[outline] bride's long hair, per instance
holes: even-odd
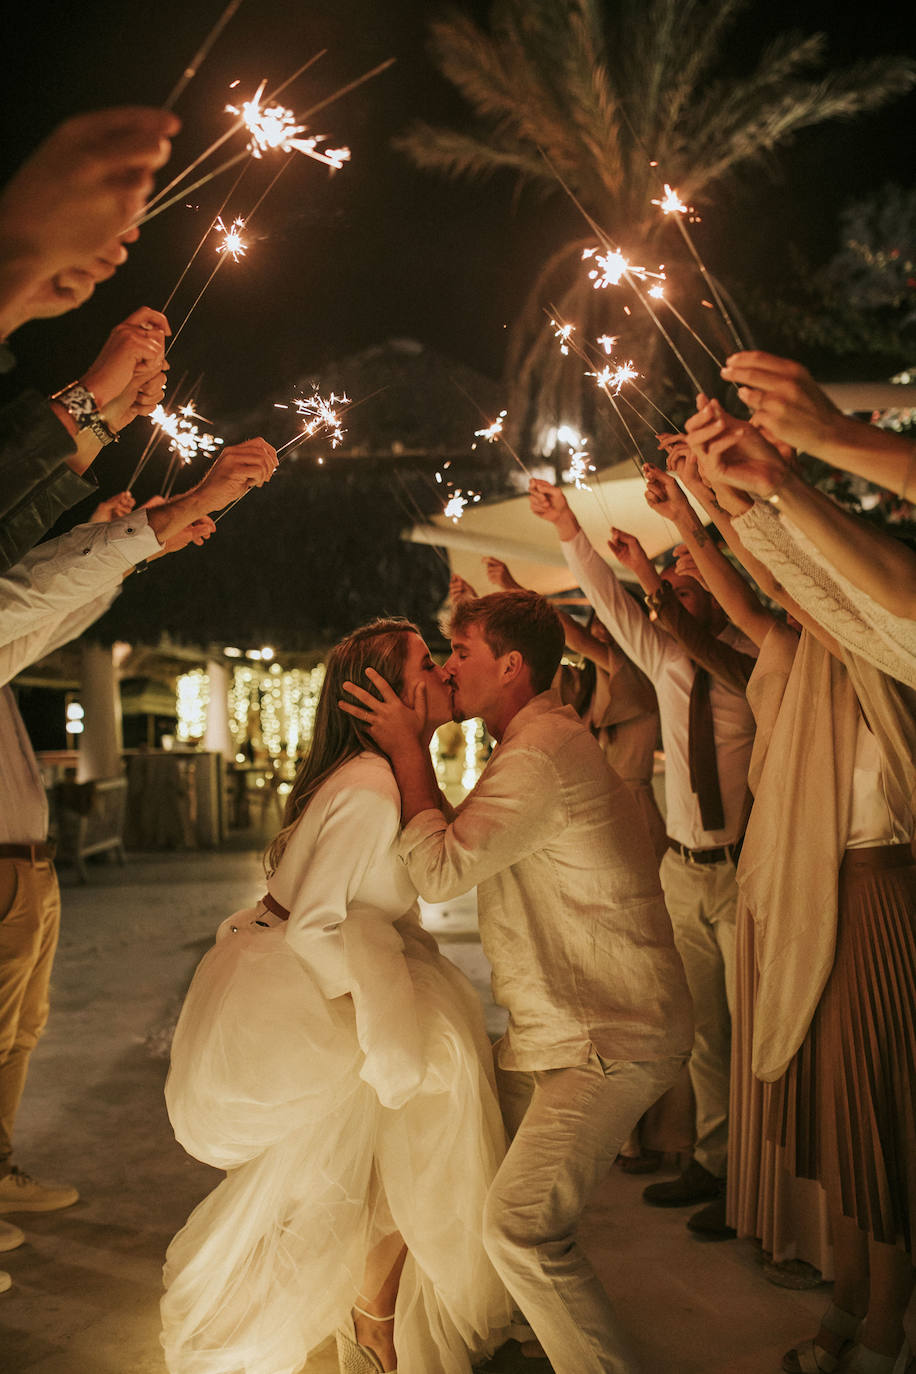
[[[317,704],[311,747],[298,770],[286,802],[282,827],[269,848],[265,863],[268,877],[276,870],[294,828],[318,788],[341,764],[365,750],[381,753],[362,721],[341,710],[337,702],[346,698],[342,685],[347,681],[371,689],[364,675],[368,667],[374,668],[399,695],[402,691],[409,635],[421,633],[414,624],[402,618],[387,618],[374,621],[354,631],[331,650],[326,665],[326,673]]]

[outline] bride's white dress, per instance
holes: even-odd
[[[360,1287],[367,1253],[384,1235],[400,1230],[409,1251],[397,1299],[395,1333],[401,1374],[467,1374],[472,1359],[499,1344],[510,1321],[510,1303],[481,1245],[484,1196],[505,1149],[481,1007],[472,987],[420,926],[414,889],[396,852],[401,805],[391,769],[381,757],[367,752],[345,763],[315,792],[269,884],[271,896],[291,913],[287,922],[259,907],[229,917],[195,974],[176,1029],[166,1099],[176,1138],[191,1155],[228,1172],[224,1181],[198,1206],[170,1246],[166,1259],[162,1341],[170,1374],[296,1374],[311,1351],[344,1321]]]

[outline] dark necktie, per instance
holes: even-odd
[[[724,828],[724,818],[716,758],[712,711],[710,697],[710,676],[706,669],[697,667],[690,695],[688,729],[688,757],[691,788],[698,800],[704,830],[714,831]]]

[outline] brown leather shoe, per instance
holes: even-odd
[[[677,1179],[669,1182],[652,1184],[643,1190],[642,1197],[648,1204],[661,1207],[674,1207],[687,1206],[719,1197],[724,1190],[725,1180],[716,1177],[695,1160],[691,1160],[687,1167]]]

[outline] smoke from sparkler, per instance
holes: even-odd
[[[299,136],[307,133],[307,126],[298,123],[293,111],[278,104],[260,106],[266,83],[264,79],[253,97],[239,106],[230,104],[225,107],[227,112],[237,115],[242,119],[249,133],[249,150],[255,158],[262,158],[265,153],[276,148],[286,153],[298,151],[338,171],[350,158],[350,150],[346,147],[335,149],[319,147],[325,140],[325,135],[310,135],[304,138]]]

